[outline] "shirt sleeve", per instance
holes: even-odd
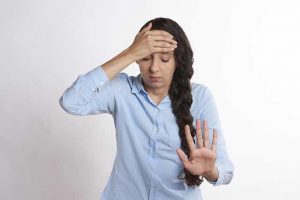
[[[72,85],[65,90],[62,95],[59,99],[59,103],[62,108],[68,113],[74,115],[88,115],[104,113],[108,113],[113,114],[116,108],[115,103],[115,97],[113,88],[111,82],[102,67],[103,66],[98,66],[85,74],[82,74],[77,77],[76,81],[72,83]]]
[[[219,176],[217,181],[215,182],[207,181],[215,186],[216,186],[224,184],[229,184],[233,178],[234,166],[232,162],[229,158],[226,148],[226,146],[220,119],[216,103],[213,95],[210,89],[206,87],[206,89],[203,95],[202,100],[202,108],[200,114],[201,123],[203,120],[207,120],[208,125],[209,129],[209,133],[210,145],[212,141],[213,131],[213,129],[216,129],[217,133],[217,153],[216,164],[215,164],[218,170]],[[203,132],[201,133],[204,133],[204,129]]]

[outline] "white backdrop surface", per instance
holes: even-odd
[[[178,22],[186,32],[194,51],[195,71],[193,81],[206,84],[212,91],[215,96],[219,110],[229,155],[235,165],[235,174],[231,184],[217,187],[205,183],[201,186],[204,199],[242,200],[267,199],[297,199],[299,183],[300,156],[297,155],[300,150],[300,135],[297,126],[300,122],[300,77],[300,1],[282,0],[219,0],[205,1],[201,0],[187,1],[110,1],[32,0],[6,1],[0,0],[0,7],[0,132],[0,199],[7,200],[75,200],[87,200],[98,199],[105,186],[111,171],[116,151],[115,133],[112,117],[108,114],[88,116],[72,116],[63,111],[57,102],[62,92],[74,82],[79,74],[83,74],[108,60],[129,46],[140,27],[148,20],[157,17],[168,17]],[[135,64],[124,70],[129,74],[135,75],[140,72]]]

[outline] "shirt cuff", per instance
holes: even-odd
[[[110,81],[107,75],[103,69],[102,66],[97,66],[97,67],[86,73],[86,75],[96,86],[97,87],[101,87]]]

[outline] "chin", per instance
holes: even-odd
[[[146,83],[148,87],[153,88],[159,88],[163,86],[164,85],[160,82],[155,83],[151,82],[148,82]]]

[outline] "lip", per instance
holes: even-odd
[[[149,77],[152,82],[156,82],[160,80],[159,79],[162,77],[149,76]]]

